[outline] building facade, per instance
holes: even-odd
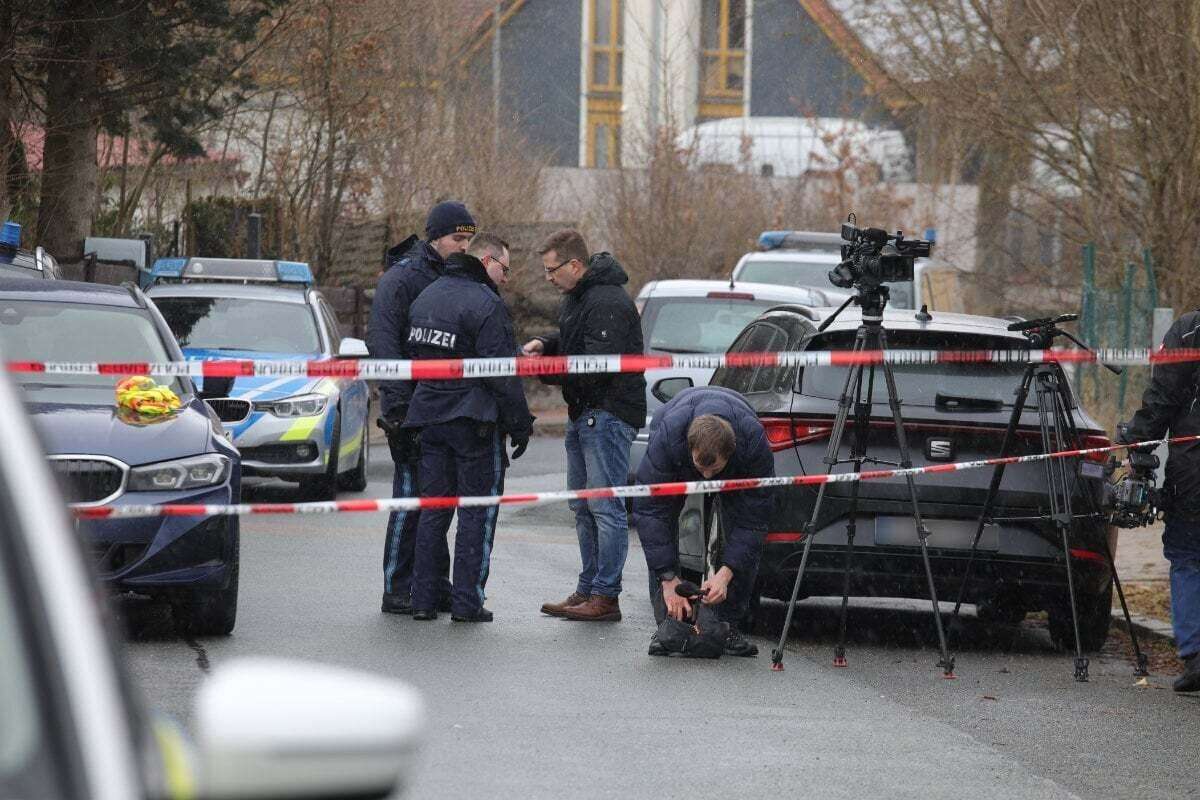
[[[879,117],[887,113],[879,95],[882,74],[829,0],[502,0],[482,16],[469,51],[470,67],[483,86],[493,86],[501,115],[554,165],[605,168],[642,165],[654,137],[664,130],[683,131],[698,123],[733,117]]]

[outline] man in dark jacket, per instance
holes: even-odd
[[[651,423],[648,449],[637,470],[637,484],[683,481],[773,477],[774,461],[764,429],[754,411],[740,394],[717,386],[686,389],[657,410]],[[725,654],[743,656],[756,656],[758,647],[744,638],[736,628],[748,612],[772,505],[770,490],[758,489],[723,493],[718,498],[724,533],[714,565],[716,571],[701,585],[707,592],[702,602],[715,606],[718,619],[731,625]],[[647,562],[652,606],[658,623],[668,615],[681,620],[691,612],[689,601],[674,592],[678,583],[678,521],[686,497],[682,495],[634,498],[634,521]],[[666,655],[666,651],[652,638],[650,655]]]
[[[629,277],[608,252],[589,256],[585,241],[577,231],[564,230],[551,235],[539,249],[547,279],[564,295],[557,334],[532,340],[523,347],[526,355],[642,354],[643,348],[639,313],[623,287]],[[573,374],[544,380],[561,386],[569,417],[565,440],[568,464],[568,489],[578,489],[622,485],[627,482],[630,445],[646,418],[645,381],[641,374]],[[541,612],[580,621],[620,621],[619,597],[621,578],[628,550],[628,524],[622,500],[611,498],[571,501],[583,564],[575,590],[563,602],[543,604]]]
[[[420,488],[422,497],[501,495],[507,459],[504,448],[505,435],[512,439],[514,459],[520,457],[528,444],[532,421],[519,377],[419,381],[413,395],[403,429],[420,431]],[[444,274],[421,293],[411,309],[409,344],[414,358],[514,357],[517,347],[510,315],[498,292],[510,269],[508,245],[494,235],[480,232],[471,241],[466,253],[448,257]],[[451,613],[454,621],[491,622],[493,614],[483,606],[498,507],[458,508],[458,526],[455,540]],[[431,620],[437,617],[440,560],[454,508],[423,510],[417,529],[411,598],[414,619]]]
[[[1176,692],[1200,691],[1200,441],[1169,445],[1163,490],[1166,497],[1165,528],[1162,536],[1164,555],[1170,562],[1171,606],[1172,622],[1179,655],[1185,664],[1185,672],[1173,685]],[[1200,434],[1200,410],[1197,406],[1200,386],[1200,363],[1190,361],[1155,365],[1141,405],[1126,431],[1118,434],[1117,440],[1128,442],[1163,438],[1168,433],[1174,437]],[[1192,348],[1200,346],[1200,310],[1182,315],[1167,331],[1162,344],[1165,349]]]
[[[410,307],[421,292],[442,274],[446,257],[463,252],[476,229],[475,222],[463,204],[456,202],[443,202],[431,208],[426,223],[426,240],[420,241],[415,235],[389,250],[387,270],[378,283],[372,306],[367,335],[368,351],[373,359],[409,359],[411,355],[408,343]],[[394,466],[393,497],[415,497],[418,492],[416,469],[418,455],[415,434],[402,428],[413,392],[413,383],[405,381],[388,381],[379,384],[380,402],[379,425],[387,435]],[[411,614],[410,590],[414,544],[419,512],[393,512],[389,518],[385,540],[382,612]],[[449,606],[449,552],[444,549],[438,559],[441,566],[443,606]]]

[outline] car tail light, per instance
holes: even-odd
[[[803,541],[805,537],[805,532],[789,531],[782,531],[774,532],[775,531],[766,533],[765,543],[794,543]]]
[[[798,445],[820,440],[829,436],[832,429],[832,422],[827,420],[809,420],[782,418],[761,418],[769,445],[774,452]]]
[[[1084,434],[1080,436],[1079,445],[1080,449],[1104,448],[1112,446],[1112,441],[1106,436],[1102,434]],[[1031,440],[1036,450],[1041,451],[1041,430],[1031,430],[1027,429],[1019,432],[1019,436],[1027,440]],[[1102,464],[1106,463],[1110,454],[1106,452],[1092,453],[1082,457],[1087,460]]]
[[[707,294],[707,298],[714,299],[739,300],[753,301],[756,299],[754,294],[745,292],[725,291],[712,291]]]

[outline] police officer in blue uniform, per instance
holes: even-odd
[[[417,383],[404,425],[406,431],[420,431],[420,489],[422,497],[501,495],[507,459],[504,448],[505,436],[512,440],[514,459],[520,457],[529,442],[532,420],[519,378],[515,377],[427,381]],[[507,281],[510,258],[507,243],[492,234],[476,234],[465,253],[449,257],[444,274],[423,291],[410,310],[409,347],[415,358],[512,357],[518,352],[511,319],[497,288]],[[458,508],[458,525],[455,539],[451,612],[453,621],[491,622],[493,614],[483,606],[498,507]],[[413,619],[430,620],[437,618],[439,562],[454,509],[427,509],[422,512],[417,529],[412,589]]]
[[[475,221],[462,203],[449,201],[434,206],[428,214],[423,242],[415,234],[388,251],[388,268],[377,285],[368,327],[367,344],[371,357],[381,359],[407,359],[412,357],[408,344],[410,307],[420,293],[444,272],[446,258],[464,251],[476,228]],[[386,432],[394,466],[393,497],[413,497],[418,495],[417,468],[418,450],[415,432],[403,428],[413,391],[412,381],[390,381],[379,384],[381,405],[378,425]],[[420,513],[399,511],[390,514],[385,538],[383,612],[405,614],[412,613],[410,594],[415,536]],[[445,545],[436,556],[441,578],[440,603],[448,608],[450,589],[448,577],[450,558]]]

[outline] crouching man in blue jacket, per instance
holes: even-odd
[[[418,471],[421,497],[501,495],[507,459],[504,447],[506,435],[514,447],[512,458],[519,458],[528,444],[532,421],[519,377],[420,381],[413,394],[403,428],[419,430],[420,459]],[[492,234],[478,233],[468,244],[466,253],[452,255],[447,259],[444,274],[423,290],[411,307],[408,345],[415,358],[513,357],[518,352],[510,315],[497,290],[511,271],[507,243]],[[458,508],[458,525],[454,548],[451,612],[454,621],[489,622],[493,614],[483,606],[498,507]],[[436,620],[439,595],[439,554],[444,551],[453,508],[423,510],[417,527],[412,585],[413,619]]]
[[[774,459],[757,414],[739,393],[724,388],[705,387],[685,390],[657,410],[651,423],[648,448],[637,470],[636,483],[643,484],[683,481],[773,477]],[[759,648],[740,634],[738,624],[748,612],[772,505],[769,489],[753,489],[720,494],[724,539],[718,542],[713,574],[701,585],[707,592],[702,602],[713,606],[720,620],[731,624],[725,651],[727,655],[756,656]],[[674,592],[678,582],[678,521],[686,497],[682,495],[635,498],[633,506],[634,521],[648,565],[651,603],[658,623],[668,615],[681,620],[691,613],[689,601]],[[652,637],[649,655],[667,655],[666,650]]]

